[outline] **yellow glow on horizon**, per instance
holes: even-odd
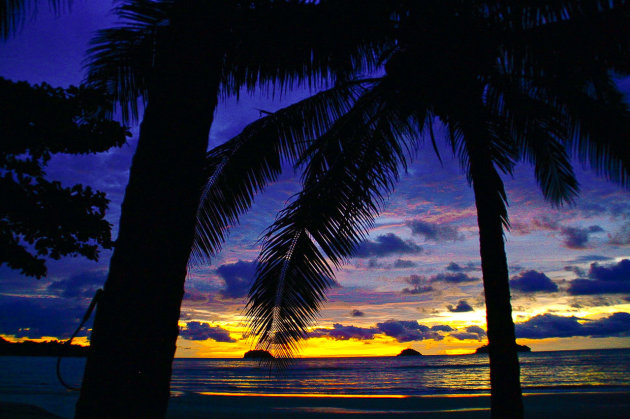
[[[64,343],[68,340],[55,337],[51,336],[44,336],[40,338],[18,338],[13,335],[8,335],[0,334],[0,338],[1,337],[8,341],[12,343],[16,343],[28,341],[32,342],[43,343],[41,342],[58,341]],[[89,341],[87,337],[83,336],[84,337],[75,337],[72,341],[73,345],[89,346]]]
[[[458,348],[456,349],[446,349],[445,352],[446,355],[461,355],[474,354],[475,352],[474,350],[472,351],[468,349],[462,349]]]

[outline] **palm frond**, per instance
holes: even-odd
[[[381,52],[393,45],[392,5],[387,2],[368,0],[326,0],[315,2],[284,0],[286,1],[259,2],[252,8],[243,8],[232,24],[232,44],[225,56],[223,89],[225,95],[238,95],[242,88],[252,91],[261,87],[278,94],[299,86],[317,90],[330,83],[345,82],[357,74],[372,74],[379,66],[378,58]],[[363,19],[355,19],[357,9],[365,11]]]
[[[256,337],[258,346],[272,350],[280,357],[291,357],[298,349],[300,340],[306,337],[326,297],[326,291],[333,285],[334,270],[343,264],[365,238],[386,196],[392,189],[401,169],[406,163],[406,156],[415,149],[418,120],[399,110],[394,98],[387,97],[388,90],[381,84],[364,94],[350,112],[339,119],[326,134],[313,143],[302,161],[304,167],[303,190],[279,215],[276,221],[267,232],[258,262],[257,276],[250,292],[246,315],[249,320],[249,328]]]
[[[600,175],[627,188],[630,187],[630,134],[630,110],[621,93],[610,78],[597,84],[594,97],[585,94],[572,96],[567,104],[567,109],[574,128],[568,141],[570,147],[575,151],[582,162],[587,163]]]
[[[570,131],[569,121],[565,114],[563,107],[549,101],[544,92],[540,92],[523,78],[504,74],[495,74],[488,95],[488,105],[497,124],[503,125],[505,132],[499,135],[509,140],[517,149],[518,156],[534,165],[536,179],[546,199],[555,205],[572,202],[580,190],[568,155],[565,141]]]
[[[327,90],[282,109],[247,126],[242,133],[210,152],[208,156],[208,180],[202,194],[198,211],[196,232],[191,261],[195,263],[207,260],[219,250],[226,237],[228,226],[238,223],[238,218],[252,205],[255,194],[263,190],[267,184],[274,181],[282,170],[283,161],[295,163],[305,151],[312,140],[322,135],[338,119],[348,111],[364,91],[373,81],[369,79],[346,83]]]
[[[0,2],[0,40],[6,40],[13,34],[20,30],[27,15],[34,16],[38,10],[38,0],[4,0]],[[64,6],[69,9],[72,4],[73,0],[48,0],[49,8],[55,13],[59,13]]]
[[[98,31],[91,41],[84,64],[87,70],[87,84],[104,89],[112,94],[121,111],[124,122],[137,122],[139,114],[139,103],[147,100],[148,88],[154,64],[157,45],[160,41],[161,33],[168,21],[168,12],[173,2],[169,1],[134,0],[126,2],[114,10],[122,21],[118,27]]]

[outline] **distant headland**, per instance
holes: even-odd
[[[57,356],[82,357],[87,356],[89,346],[75,345],[74,344],[67,346],[61,341],[48,341],[44,342],[26,341],[14,343],[0,337],[0,356]]]
[[[244,354],[244,359],[274,359],[274,357],[272,354],[265,350],[250,350]]]
[[[411,356],[422,356],[422,354],[414,349],[408,348],[409,349],[405,349],[400,353],[396,356],[404,356],[402,357]]]
[[[516,344],[517,350],[517,352],[531,352],[531,348],[525,345],[522,345]],[[475,353],[478,354],[487,353],[489,352],[488,345],[483,345],[477,349]]]

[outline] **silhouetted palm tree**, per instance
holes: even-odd
[[[120,103],[124,118],[137,118],[139,97],[146,102],[138,143],[122,208],[119,231],[104,292],[97,309],[81,394],[77,407],[77,417],[107,416],[160,417],[165,414],[187,264],[190,256],[198,208],[207,171],[206,153],[212,117],[219,97],[262,86],[284,90],[300,83],[313,86],[344,79],[350,70],[376,68],[375,59],[364,53],[377,38],[382,44],[382,36],[372,31],[344,38],[340,37],[353,23],[346,9],[359,7],[360,1],[330,0],[315,4],[298,0],[254,1],[219,0],[210,2],[187,0],[165,1],[134,0],[124,3],[117,11],[123,22],[120,27],[99,32],[90,50],[89,81],[112,92]],[[242,190],[224,192],[223,200],[215,202],[217,218],[204,227],[203,255],[213,254],[220,246],[228,219],[248,208],[248,198],[260,186],[255,179],[248,179]],[[297,156],[302,149],[287,141],[275,153]],[[261,169],[266,178],[273,177],[280,168],[265,163]],[[213,197],[212,191],[205,190],[205,200]],[[231,166],[219,165],[228,171]]]
[[[630,151],[625,144],[630,124],[630,113],[611,75],[630,75],[630,23],[627,3],[611,5],[607,2],[553,1],[532,5],[516,2],[402,2],[390,25],[397,44],[383,56],[385,74],[381,77],[346,83],[253,123],[239,136],[210,156],[214,160],[230,159],[229,143],[237,149],[245,144],[271,144],[291,138],[294,143],[310,145],[299,161],[303,174],[303,188],[267,231],[247,312],[252,330],[262,347],[276,349],[280,355],[290,356],[314,322],[327,290],[332,285],[333,269],[342,265],[364,239],[407,158],[418,148],[423,130],[435,145],[432,124],[437,118],[449,129],[447,139],[458,156],[473,188],[477,208],[490,356],[493,417],[522,417],[523,411],[503,231],[508,226],[507,199],[500,173],[510,174],[517,160],[533,163],[536,177],[546,199],[558,205],[572,201],[579,189],[570,162],[571,153],[611,180],[629,187]],[[216,172],[210,184],[221,191]],[[250,181],[230,180],[235,188]],[[276,130],[281,140],[268,136]]]

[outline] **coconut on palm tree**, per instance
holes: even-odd
[[[380,35],[373,31],[340,40],[338,34],[353,23],[344,9],[358,6],[359,1],[323,1],[316,4],[294,0],[272,1],[244,1],[220,0],[203,2],[190,0],[161,1],[129,0],[116,10],[122,21],[121,26],[100,32],[93,42],[88,63],[88,81],[113,93],[120,103],[123,116],[132,119],[138,116],[138,101],[141,97],[145,103],[139,138],[122,207],[120,225],[107,281],[96,312],[90,350],[76,412],[77,417],[106,416],[161,417],[165,414],[187,264],[189,260],[201,194],[206,200],[215,198],[214,191],[202,190],[208,169],[206,154],[213,113],[220,97],[263,86],[285,90],[300,83],[312,85],[344,79],[350,68],[374,69],[375,60],[362,54]],[[221,200],[213,203],[217,211],[204,230],[204,255],[214,253],[220,245],[229,219],[241,213],[251,203],[248,199],[260,186],[255,178],[246,180],[237,191],[223,190]],[[274,152],[296,157],[302,149],[287,141]],[[272,177],[279,172],[279,162],[261,164],[262,178]],[[231,167],[219,162],[217,167],[228,173]]]
[[[327,289],[332,285],[333,270],[347,261],[367,234],[379,209],[408,159],[420,145],[423,130],[435,145],[432,124],[436,118],[448,128],[447,140],[460,161],[473,188],[478,215],[483,278],[486,301],[492,389],[492,412],[494,417],[522,417],[523,412],[503,229],[509,227],[506,196],[501,174],[510,174],[518,160],[533,163],[536,177],[546,199],[555,204],[570,203],[579,190],[569,158],[574,154],[610,180],[629,187],[630,153],[624,144],[630,127],[630,113],[611,77],[630,74],[630,16],[627,5],[602,2],[551,2],[535,5],[486,2],[401,2],[395,5],[388,24],[396,45],[383,56],[384,76],[348,82],[253,123],[239,136],[210,156],[215,161],[229,161],[233,148],[266,141],[271,145],[290,137],[294,143],[310,145],[297,163],[303,174],[303,188],[267,231],[247,312],[260,345],[289,357],[316,319]],[[222,187],[215,172],[207,189],[220,193]],[[232,178],[233,188],[247,181]],[[277,138],[268,137],[277,130]]]

